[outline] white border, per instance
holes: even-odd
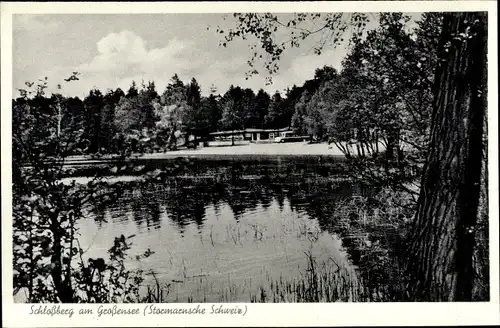
[[[498,196],[498,128],[497,11],[496,1],[344,1],[340,2],[302,2],[290,3],[276,2],[190,3],[91,3],[87,2],[73,3],[1,3],[1,122],[2,239],[2,316],[5,327],[73,326],[77,327],[92,326],[201,326],[289,326],[330,325],[349,326],[358,325],[455,325],[500,324],[499,281]],[[437,11],[489,11],[488,66],[489,166],[490,232],[490,267],[491,301],[483,303],[387,303],[369,304],[365,303],[303,304],[238,304],[239,308],[247,305],[247,313],[244,317],[224,315],[199,315],[129,316],[93,318],[75,315],[71,318],[30,315],[30,305],[13,304],[12,292],[11,192],[11,116],[12,82],[12,13],[59,13],[63,14],[100,13],[200,13],[251,12],[297,12],[304,11],[327,12],[376,12],[391,11],[414,12]],[[81,308],[93,308],[95,313],[98,305],[74,305],[75,312]],[[120,305],[120,308],[133,308],[137,305]],[[210,312],[210,304],[201,304]]]

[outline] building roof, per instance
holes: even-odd
[[[246,133],[267,132],[279,132],[292,131],[290,128],[286,127],[285,128],[277,129],[265,129],[253,128],[249,128],[242,130],[233,130],[219,131],[210,133],[210,135],[226,135],[237,134]]]

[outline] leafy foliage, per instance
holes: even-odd
[[[424,13],[412,31],[407,25],[411,18],[400,13],[379,13],[377,28],[370,30],[365,29],[368,16],[364,14],[297,14],[292,17],[264,13],[233,14],[236,27],[226,31],[217,29],[224,37],[220,44],[225,47],[234,40],[252,38],[256,40],[250,47],[249,75],[261,73],[254,66],[262,58],[266,73],[273,75],[278,71],[280,60],[285,50],[300,46],[302,40],[318,38],[313,49],[320,54],[327,40],[337,46],[345,34],[349,35],[351,48],[343,63],[339,79],[323,83],[318,90],[305,94],[295,105],[293,124],[295,131],[314,134],[320,138],[327,136],[346,156],[353,178],[368,184],[388,187],[395,192],[402,191],[415,197],[412,205],[416,215],[412,255],[407,273],[412,277],[410,299],[472,300],[473,296],[473,258],[475,237],[470,226],[475,226],[479,208],[481,166],[480,154],[484,141],[483,117],[486,106],[483,95],[486,90],[486,18],[483,13]],[[288,41],[279,42],[276,34],[280,31],[291,37]],[[354,27],[358,30],[346,34],[347,27]],[[445,263],[441,267],[433,262]],[[446,245],[439,244],[446,239]]]
[[[220,27],[216,27],[216,32],[222,34],[224,39],[220,41],[220,46],[227,47],[229,43],[237,39],[247,39],[251,37],[257,40],[250,45],[251,57],[248,62],[250,68],[247,74],[247,78],[252,75],[261,73],[257,68],[257,62],[262,61],[266,72],[272,75],[279,71],[279,61],[286,50],[299,47],[305,39],[314,36],[319,36],[313,49],[316,54],[321,54],[325,47],[338,45],[344,42],[344,33],[349,27],[353,27],[353,38],[360,37],[368,19],[367,15],[360,13],[347,14],[343,13],[295,13],[292,18],[286,18],[281,15],[269,13],[233,13],[233,18],[236,23],[235,27],[225,31]],[[277,41],[276,34],[283,31],[288,34],[289,38],[283,41]],[[267,81],[272,82],[269,76]]]
[[[62,125],[63,110],[72,109],[69,100],[64,102],[60,94],[47,98],[44,92],[47,84],[46,80],[37,85],[37,91],[24,91],[23,97],[13,102],[13,207],[13,274],[14,294],[24,290],[27,302],[92,302],[133,301],[138,299],[138,286],[142,280],[140,272],[132,271],[124,267],[124,260],[130,245],[124,236],[116,240],[108,260],[87,258],[78,241],[79,232],[78,221],[83,218],[90,207],[101,207],[113,201],[121,192],[120,185],[110,186],[97,173],[88,184],[80,185],[73,181],[67,184],[63,179],[68,172],[63,164],[68,156],[91,144],[84,139],[95,131],[81,128],[82,121],[66,119]],[[99,92],[91,92],[87,100],[88,125],[97,130],[101,121],[95,109],[104,100]],[[123,163],[123,157],[116,159],[115,164]],[[72,100],[73,105],[82,107],[78,101]]]

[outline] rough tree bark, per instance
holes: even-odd
[[[408,271],[410,278],[409,298],[414,301],[468,301],[472,300],[473,270],[474,229],[476,223],[480,186],[483,121],[486,109],[486,24],[487,18],[485,13],[475,12],[471,13],[449,13],[445,15],[441,39],[441,60],[436,72],[430,146],[422,181],[415,222],[413,238],[410,248]]]

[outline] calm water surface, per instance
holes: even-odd
[[[170,290],[166,301],[177,302],[195,301],[218,302],[249,302],[251,295],[257,295],[260,287],[277,280],[284,279],[292,281],[302,278],[308,266],[308,253],[319,263],[333,262],[347,268],[352,268],[341,239],[335,233],[334,224],[330,219],[337,203],[347,197],[360,194],[361,190],[340,179],[334,164],[301,161],[289,162],[230,162],[220,163],[199,161],[187,170],[179,170],[155,183],[147,183],[128,176],[114,179],[127,180],[125,194],[114,204],[98,210],[93,209],[80,226],[80,243],[90,257],[105,257],[115,237],[134,235],[131,258],[127,263],[130,267],[143,269],[147,273],[154,272],[159,282]],[[136,260],[133,254],[139,254],[149,248],[155,253],[147,259]],[[146,280],[153,284],[153,276],[148,273]],[[167,163],[161,165],[172,166]]]

